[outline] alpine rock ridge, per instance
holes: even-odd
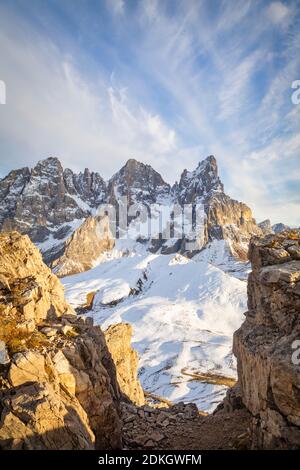
[[[225,240],[230,254],[242,260],[247,258],[247,248],[250,237],[254,234],[259,235],[263,232],[253,218],[250,208],[245,204],[234,200],[225,194],[223,185],[218,174],[217,162],[214,156],[209,156],[198,164],[194,171],[183,170],[179,181],[171,187],[151,166],[131,159],[106,183],[100,174],[85,169],[83,173],[75,173],[69,169],[64,169],[58,159],[51,157],[41,161],[32,169],[24,168],[12,171],[0,181],[0,231],[16,230],[23,234],[28,234],[31,239],[40,249],[46,262],[58,266],[57,271],[63,275],[81,271],[92,265],[103,252],[111,250],[115,245],[110,229],[106,227],[104,238],[109,241],[102,243],[103,220],[99,231],[98,223],[101,218],[91,222],[91,217],[98,216],[97,209],[102,204],[122,205],[122,198],[126,197],[129,204],[157,205],[157,213],[162,208],[171,212],[173,205],[202,204],[205,212],[203,237],[198,250],[188,254],[192,255],[204,247],[209,247],[214,240]],[[170,253],[179,252],[184,253],[188,252],[184,238],[165,240],[160,232],[154,239],[144,240],[137,236],[135,241],[148,241],[147,248],[152,252]],[[89,259],[79,260],[72,257],[76,251],[76,240],[82,241],[85,235],[88,239],[90,235],[89,228],[95,233],[91,236],[95,242],[95,236],[101,237],[96,247]],[[134,223],[134,216],[127,220]],[[127,252],[132,247],[125,246]],[[78,229],[80,234],[76,235]]]

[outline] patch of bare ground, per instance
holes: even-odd
[[[188,372],[186,368],[185,368],[180,371],[183,375],[191,377],[191,380],[196,380],[210,384],[217,385],[224,385],[228,387],[233,387],[236,383],[236,379],[218,374],[212,373]]]
[[[148,405],[141,407],[136,407],[130,404],[122,404],[123,436],[125,449],[186,450],[245,449],[250,448],[250,415],[245,408],[237,409],[229,412],[223,409],[218,410],[214,414],[206,415],[198,411],[195,405],[181,403],[165,408],[154,408]]]

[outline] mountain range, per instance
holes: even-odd
[[[212,411],[224,397],[228,386],[236,378],[236,366],[232,351],[232,334],[241,325],[246,309],[247,276],[250,270],[247,255],[249,240],[253,236],[278,230],[282,227],[272,227],[269,221],[257,224],[249,207],[227,195],[219,175],[216,157],[210,156],[199,163],[193,171],[184,170],[178,182],[171,186],[150,166],[131,159],[107,182],[99,174],[88,170],[78,174],[69,169],[64,169],[57,158],[49,158],[38,163],[33,169],[25,168],[12,171],[0,181],[0,231],[16,230],[28,235],[41,252],[55,274],[62,277],[66,298],[73,308],[81,312],[89,311],[96,323],[106,328],[121,322],[130,323],[133,328],[133,344],[139,354],[139,377],[144,390],[175,402],[186,400],[196,403],[203,411]],[[204,208],[204,234],[193,252],[188,249],[185,237],[164,239],[164,227],[159,224],[161,210],[168,212],[175,204],[179,206],[201,204]],[[115,237],[111,214],[99,211],[100,204],[109,204],[117,208],[122,205],[125,195],[130,205],[154,207],[153,219],[157,227],[159,237],[142,237],[143,227],[138,215],[127,217],[129,238]],[[116,220],[120,232],[120,219]],[[174,216],[173,225],[179,222]]]
[[[246,260],[248,243],[251,235],[261,235],[262,231],[253,218],[251,210],[246,204],[234,200],[224,192],[224,186],[219,177],[217,162],[214,156],[208,156],[192,171],[183,170],[178,182],[171,186],[149,165],[131,159],[114,175],[107,182],[97,173],[85,168],[84,172],[75,173],[68,168],[64,169],[57,158],[51,157],[41,161],[31,170],[27,167],[11,171],[7,176],[0,181],[0,231],[17,230],[23,234],[28,234],[31,239],[41,250],[46,262],[59,265],[59,260],[62,256],[66,257],[66,250],[76,252],[75,241],[80,243],[91,235],[91,225],[95,232],[95,223],[91,222],[90,217],[97,217],[97,208],[102,204],[112,204],[118,206],[122,197],[126,196],[129,204],[157,205],[157,207],[169,208],[173,205],[202,204],[205,212],[204,225],[204,239],[199,247],[192,255],[215,240],[226,240],[231,254],[240,259]],[[184,236],[178,240],[164,240],[162,233],[154,239],[146,240],[138,236],[136,240],[147,244],[148,250],[152,252],[171,253],[176,252],[187,253]],[[106,250],[115,246],[111,238],[111,242],[99,243],[99,248],[89,255],[91,263]],[[97,233],[97,237],[112,238],[107,228],[104,235],[102,227]],[[84,270],[79,266],[73,268],[67,272]],[[79,227],[81,231],[79,236],[75,234]],[[98,222],[104,223],[98,218]]]

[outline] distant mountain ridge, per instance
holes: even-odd
[[[250,208],[245,204],[234,200],[225,194],[223,185],[218,174],[217,162],[214,156],[209,156],[198,164],[195,170],[182,172],[179,182],[171,186],[150,166],[132,159],[128,160],[126,164],[106,182],[97,172],[91,172],[87,169],[79,173],[63,168],[58,158],[52,157],[39,161],[33,169],[25,168],[12,171],[0,181],[0,231],[15,230],[29,235],[32,241],[38,245],[48,262],[56,259],[64,253],[64,243],[83,223],[88,217],[96,215],[97,208],[102,203],[117,204],[122,196],[127,196],[129,204],[159,204],[163,206],[191,204],[203,204],[205,212],[204,244],[214,240],[229,240],[234,254],[246,258],[247,245],[251,235],[262,233],[252,216]],[[171,252],[185,250],[185,239],[175,243],[154,240],[149,246],[152,251]]]
[[[292,228],[287,225],[282,223],[273,224],[272,226],[270,219],[266,219],[258,224],[258,225],[261,229],[264,235],[272,234],[276,234],[290,229]]]

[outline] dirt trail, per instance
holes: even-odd
[[[130,449],[194,450],[215,449],[244,449],[249,447],[249,432],[250,414],[244,409],[239,409],[229,412],[221,410],[214,414],[205,416],[199,413],[194,404],[179,404],[170,408],[156,409],[147,405],[138,408],[124,403],[122,407],[123,415],[123,431],[125,448]]]

